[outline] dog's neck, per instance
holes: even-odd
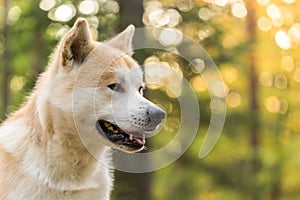
[[[38,102],[42,101],[35,95],[40,91],[36,90],[28,99],[21,109],[12,115],[9,119],[5,121],[1,129],[0,143],[5,149],[19,160],[23,160],[21,166],[26,174],[31,176],[32,178],[36,178],[39,183],[58,190],[75,190],[91,188],[95,188],[99,186],[98,181],[104,178],[100,176],[108,176],[109,170],[104,166],[100,165],[94,157],[86,150],[77,134],[72,116],[73,115],[64,111],[43,99],[44,104],[39,108]],[[106,157],[107,151],[104,146],[103,149],[99,149],[99,157]]]

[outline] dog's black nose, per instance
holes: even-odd
[[[148,115],[151,120],[152,121],[161,120],[165,118],[165,113],[162,109],[158,108],[154,109],[149,109],[147,112]]]

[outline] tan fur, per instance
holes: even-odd
[[[34,90],[22,107],[3,123],[0,128],[0,200],[7,200],[51,200],[56,199],[63,200],[89,199],[108,200],[112,189],[112,176],[109,168],[96,160],[84,146],[78,135],[73,117],[72,104],[72,93],[75,87],[82,88],[106,88],[106,85],[116,81],[116,68],[125,67],[127,71],[138,66],[132,58],[128,56],[131,52],[132,27],[119,36],[106,43],[99,43],[91,40],[87,21],[80,18],[61,41],[52,56],[47,71],[41,75]],[[109,147],[103,144],[92,144],[97,147],[97,157],[109,163]],[[84,113],[81,116],[87,117],[81,121],[90,121],[91,117]],[[84,112],[85,107],[79,107],[75,112]],[[102,102],[96,103],[101,111]],[[94,120],[91,124],[91,130],[93,130]],[[87,132],[95,134],[87,128]],[[104,89],[98,92],[102,94]],[[142,77],[141,73],[137,77]],[[91,105],[87,103],[85,106]]]

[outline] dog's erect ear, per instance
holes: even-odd
[[[125,30],[113,38],[108,41],[107,40],[107,44],[126,53],[132,54],[132,42],[135,29],[136,28],[132,25],[129,25]]]
[[[75,23],[73,26],[67,33],[64,37],[62,41],[61,47],[62,65],[64,66],[68,66],[72,65],[73,62],[82,63],[88,54],[92,49],[92,41],[89,28],[88,26],[88,22],[84,19],[83,18],[79,18]]]

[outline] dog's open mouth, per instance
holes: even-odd
[[[124,150],[133,151],[138,151],[143,149],[146,142],[145,139],[145,135],[143,134],[139,134],[141,135],[127,133],[120,128],[116,125],[104,120],[98,120],[97,125],[98,132],[105,135],[105,137],[118,147]]]

